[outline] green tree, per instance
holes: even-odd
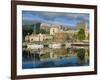
[[[81,28],[78,32],[77,35],[78,40],[84,40],[85,38],[85,33],[84,29]]]
[[[22,35],[23,35],[23,41],[26,35],[29,33],[29,34],[35,33],[35,34],[39,34],[40,33],[40,23],[37,23],[37,24],[32,24],[32,25],[24,25],[22,26]],[[34,29],[36,29],[34,30]],[[34,32],[35,31],[35,32]]]
[[[22,32],[23,36],[23,40],[28,33],[31,34],[32,34],[33,30],[32,26],[30,25],[23,25]]]
[[[45,34],[49,34],[49,31],[48,31],[44,29],[40,29],[40,33]]]

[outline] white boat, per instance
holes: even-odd
[[[28,43],[27,48],[34,49],[40,49],[44,47],[43,45],[39,44],[29,44]]]
[[[49,48],[61,48],[61,44],[59,43],[52,43],[54,44],[49,44]]]

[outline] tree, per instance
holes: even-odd
[[[29,34],[35,33],[35,34],[39,34],[40,33],[40,23],[37,23],[37,24],[32,24],[32,25],[24,25],[22,26],[23,41],[26,35],[29,33]],[[34,29],[36,29],[34,30]],[[34,32],[35,31],[35,32]]]
[[[44,29],[40,29],[40,33],[45,34],[49,34],[49,31],[48,31]]]
[[[23,40],[28,33],[31,34],[32,34],[33,30],[32,26],[30,25],[23,25],[22,32],[23,36]]]
[[[85,33],[84,29],[81,28],[78,32],[77,34],[77,38],[80,40],[84,40],[85,38]]]

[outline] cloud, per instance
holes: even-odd
[[[68,24],[72,25],[76,25],[78,23],[76,22],[82,21],[89,22],[89,14],[83,13],[66,13],[62,12],[64,13],[60,12],[50,12],[36,11],[23,11],[23,20],[37,20],[41,22],[52,23],[63,24],[68,25]]]

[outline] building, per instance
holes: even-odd
[[[50,29],[50,35],[56,35],[54,34],[59,32],[59,25],[58,27],[53,25]]]
[[[79,22],[77,24],[77,30],[84,29],[85,31],[86,23],[83,21]]]
[[[28,42],[29,42],[29,32],[28,35],[25,36],[25,41]]]
[[[68,30],[68,26],[64,25],[60,25],[60,31],[67,31]]]
[[[42,23],[41,22],[40,29],[49,30],[50,28],[50,24]]]
[[[41,42],[45,40],[46,39],[46,35],[44,34],[40,34],[42,33],[35,35],[34,34],[28,35],[25,37],[25,41],[33,42],[37,41],[41,41]]]
[[[67,31],[60,31],[56,33],[55,33],[54,37],[54,41],[57,42],[64,42],[72,40],[74,40],[74,35],[78,34],[77,33],[77,31],[73,30],[69,30]],[[59,36],[59,37],[58,38],[58,36]]]

